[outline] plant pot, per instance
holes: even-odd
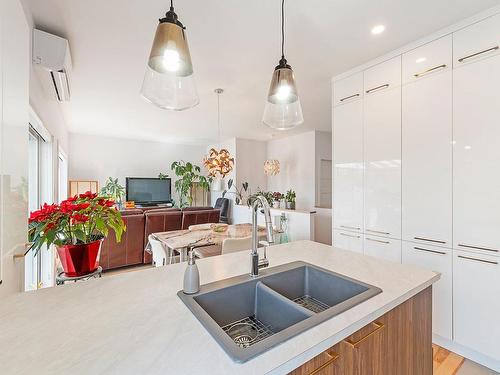
[[[273,204],[273,208],[279,209],[281,205],[281,202],[279,201],[274,201]]]
[[[99,259],[102,242],[102,240],[98,240],[87,244],[57,246],[57,251],[63,267],[64,273],[69,277],[75,277],[87,275],[95,271],[99,265]]]
[[[295,210],[295,202],[288,202],[287,200],[286,205],[286,209]]]

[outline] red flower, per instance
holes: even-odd
[[[89,216],[85,215],[78,214],[74,214],[72,218],[73,222],[76,223],[84,223],[88,221],[89,220]]]
[[[42,222],[46,220],[60,208],[55,204],[48,205],[47,203],[43,203],[45,204],[38,210],[30,213],[29,222]]]

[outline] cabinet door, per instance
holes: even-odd
[[[402,239],[452,247],[452,236],[452,78],[451,68],[429,76],[425,76],[403,86],[402,93]]]
[[[364,117],[365,189],[365,230],[367,234],[381,235],[401,239],[401,89],[399,87],[366,94],[364,102],[365,106]]]
[[[454,251],[453,260],[453,288],[454,340],[458,343],[497,360],[500,358],[500,346],[497,341],[500,336],[500,327],[498,323],[500,307],[500,264],[500,258],[462,251]]]
[[[345,78],[334,83],[333,88],[333,105],[335,106],[347,103],[358,100],[363,98],[363,74],[362,72],[346,78]]]
[[[453,94],[454,98],[454,143],[453,148],[454,152],[453,211],[453,236],[454,246],[458,249],[475,249],[495,254],[500,252],[500,201],[499,197],[500,187],[500,174],[498,168],[500,157],[500,130],[498,112],[500,85],[500,55],[471,63],[454,70]]]
[[[437,74],[452,69],[452,36],[448,35],[403,54],[402,59],[402,68],[403,84],[416,81],[421,81],[423,78],[432,77]]]
[[[340,344],[336,345],[307,362],[298,368],[289,373],[289,375],[347,375],[344,371],[344,359],[340,352]]]
[[[333,111],[333,157],[334,161],[333,192],[333,224],[335,228],[346,230],[350,230],[363,231],[363,103],[361,99],[356,101],[348,103],[335,107]]]
[[[364,91],[365,95],[370,94],[392,88],[399,87],[401,83],[401,55],[367,69],[364,73]]]
[[[381,237],[365,235],[364,242],[364,254],[398,263],[401,263],[401,240],[397,240]]]
[[[333,246],[337,248],[348,250],[356,252],[363,254],[363,239],[361,234],[354,232],[334,230],[333,241]]]
[[[433,312],[432,319],[433,333],[452,341],[452,254],[451,250],[437,247],[406,242],[404,241],[402,245],[402,263],[416,266],[441,273],[441,279],[433,285]]]
[[[453,34],[454,67],[458,67],[500,54],[500,13],[458,31]]]

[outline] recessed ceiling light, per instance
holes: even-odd
[[[416,62],[417,63],[421,63],[426,61],[426,57],[421,57],[417,59]]]
[[[377,25],[372,28],[371,32],[373,35],[377,35],[383,33],[385,30],[385,26],[383,25]]]

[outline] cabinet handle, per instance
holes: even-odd
[[[458,62],[463,62],[468,59],[475,57],[482,54],[496,50],[497,50],[500,48],[498,45],[491,48],[475,53],[458,59]]]
[[[486,263],[496,265],[498,265],[498,262],[475,258],[464,256],[458,255],[458,259],[459,258],[470,260]]]
[[[446,244],[446,241],[437,240],[431,239],[420,237],[414,237],[415,240],[419,240],[431,242],[436,243],[442,244]]]
[[[355,227],[343,225],[340,225],[341,228],[356,230],[360,230],[362,228],[358,227]]]
[[[382,85],[372,88],[368,90],[366,90],[367,95],[368,94],[380,89],[384,89],[389,87],[391,85],[387,84],[383,84],[385,85]]]
[[[437,70],[443,69],[447,67],[446,63],[441,65],[437,66],[426,70],[422,72],[414,74],[414,77],[417,78],[424,76]]]
[[[462,244],[458,244],[458,246],[468,248],[480,250],[484,250],[494,252],[499,252],[499,250],[490,248],[482,247],[475,246]]]
[[[431,250],[423,248],[418,247],[414,247],[415,250],[423,251],[433,253],[435,254],[446,255],[446,252]]]
[[[390,242],[389,241],[375,240],[377,239],[368,238],[367,236],[366,240],[385,244],[390,244]]]
[[[338,101],[342,102],[349,99],[356,97],[359,97],[360,95],[358,92],[357,94],[351,95],[343,98]]]
[[[309,374],[309,375],[313,375],[317,374],[330,365],[336,361],[340,356],[339,354],[335,353],[329,354],[331,353],[326,352],[325,353],[329,358],[329,360],[319,367],[310,373]]]
[[[350,340],[351,339],[346,339],[343,341],[353,348],[357,348],[360,344],[378,332],[386,326],[382,323],[376,322],[371,323],[376,327],[373,331],[368,334],[360,339],[356,341]]]
[[[374,230],[368,229],[365,230],[368,232],[381,234],[388,235],[391,233],[387,232]]]
[[[359,240],[360,236],[358,235],[352,235],[344,233],[339,233],[340,235],[353,238],[358,238]]]

